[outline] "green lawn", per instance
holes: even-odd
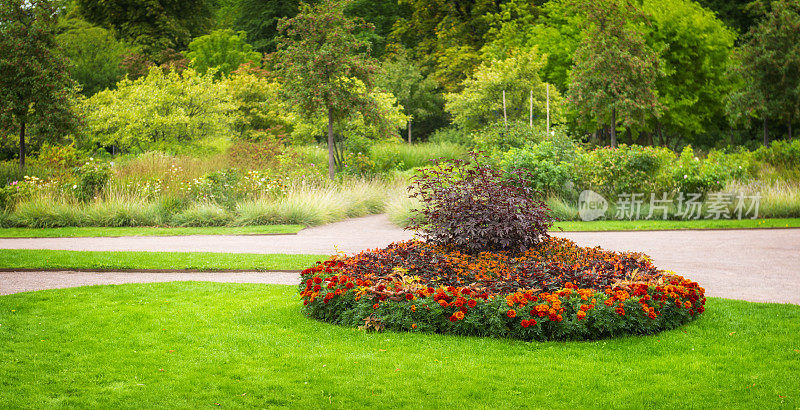
[[[678,221],[649,220],[629,221],[625,220],[597,221],[586,222],[582,221],[562,221],[555,224],[552,231],[617,231],[640,230],[669,230],[692,229],[740,229],[763,228],[795,228],[800,227],[800,218],[776,218],[774,219],[767,219],[719,220],[700,220]]]
[[[301,270],[313,265],[316,261],[328,259],[327,255],[256,254],[193,252],[110,252],[88,251],[36,250],[22,250],[0,249],[0,269],[67,270],[132,270],[155,269],[218,270]]]
[[[707,311],[699,320],[681,328],[656,335],[587,342],[526,343],[521,341],[405,333],[366,333],[304,318],[294,286],[226,284],[184,282],[178,283],[88,287],[25,293],[0,297],[0,407],[81,407],[192,408],[213,406],[318,408],[411,407],[501,408],[536,407],[721,408],[800,407],[800,306],[752,303],[710,298]]]
[[[108,237],[131,236],[168,236],[191,235],[248,235],[295,234],[306,226],[300,225],[262,225],[260,226],[225,227],[74,227],[52,228],[0,228],[0,238],[60,237]]]

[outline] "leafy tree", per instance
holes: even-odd
[[[118,41],[110,31],[93,25],[81,19],[70,19],[60,22],[58,27],[60,32],[56,37],[56,41],[72,62],[71,75],[82,87],[83,94],[90,96],[104,89],[112,87],[121,79],[125,71],[122,66],[123,56],[131,51],[127,46]]]
[[[153,57],[159,52],[166,49],[185,50],[191,39],[206,33],[211,26],[211,17],[210,0],[75,0],[80,14],[85,19],[93,24],[112,29],[122,38],[141,46],[146,55]]]
[[[496,121],[503,121],[503,91],[506,95],[506,107],[511,120],[528,121],[531,95],[533,96],[533,111],[537,118],[544,118],[546,99],[546,84],[539,78],[539,72],[545,63],[546,58],[539,53],[535,47],[526,51],[512,50],[508,58],[501,60],[494,60],[481,64],[475,71],[472,76],[463,82],[461,93],[447,93],[445,109],[453,116],[453,122],[467,129],[480,128]],[[559,112],[560,97],[555,87],[551,87],[551,105],[554,115]]]
[[[660,66],[666,74],[655,81],[659,101],[664,107],[663,115],[655,123],[655,130],[664,145],[671,140],[682,139],[686,142],[696,143],[725,125],[725,101],[732,87],[725,74],[736,35],[709,11],[688,0],[645,0],[641,9],[648,17],[649,24],[644,34],[648,43],[655,49],[663,50],[660,55]]]
[[[744,43],[736,54],[736,64],[733,69],[733,74],[738,80],[741,87],[732,94],[728,109],[733,122],[748,122],[753,117],[761,118],[764,125],[764,145],[768,145],[767,118],[776,118],[785,122],[788,126],[790,138],[792,133],[792,123],[800,112],[800,5],[796,1],[784,0],[776,0],[771,3],[771,9],[763,19],[746,34]]]
[[[368,120],[381,124],[382,131],[388,132],[388,125],[380,114],[377,103],[370,93],[378,63],[369,54],[369,43],[356,35],[358,31],[367,28],[361,19],[351,19],[344,15],[344,2],[333,0],[328,0],[313,6],[303,5],[299,14],[293,18],[281,20],[278,26],[281,35],[275,55],[275,69],[284,82],[285,95],[302,113],[310,116],[321,115],[327,116],[329,159],[329,178],[334,179],[336,165],[334,131],[334,124],[349,117],[356,112],[363,114]]]
[[[52,137],[65,134],[76,126],[77,120],[71,107],[71,99],[77,85],[69,76],[68,61],[58,48],[55,37],[55,30],[58,4],[50,0],[5,0],[0,5],[0,127],[8,131],[17,130],[19,137],[19,166],[25,168],[26,146],[26,130],[30,125],[38,135]]]
[[[746,33],[756,23],[757,17],[749,5],[754,1],[752,0],[697,0],[698,4],[716,13],[719,18],[727,25],[740,33]]]
[[[278,23],[280,19],[293,17],[299,12],[300,0],[242,0],[238,16],[234,24],[234,29],[245,31],[255,51],[263,53],[270,53],[275,51],[278,43]]]
[[[401,16],[395,24],[392,36],[395,42],[409,49],[414,60],[419,62],[426,71],[433,74],[435,80],[448,92],[457,92],[461,83],[481,61],[480,50],[484,43],[484,37],[490,27],[491,15],[500,11],[500,5],[504,1],[490,0],[400,0],[401,5],[410,9],[409,16]]]
[[[655,90],[655,81],[660,75],[658,53],[647,45],[642,35],[627,23],[637,21],[644,21],[644,16],[627,0],[587,0],[581,5],[587,17],[587,34],[574,56],[574,64],[570,77],[570,85],[567,95],[568,100],[578,112],[578,121],[582,124],[610,124],[611,146],[616,148],[616,129],[619,122],[625,127],[643,124],[647,115],[660,116],[660,107]]]
[[[101,91],[85,101],[82,107],[85,113],[87,137],[82,142],[91,146],[112,148],[127,152],[140,152],[152,149],[174,150],[212,138],[224,138],[230,134],[235,118],[234,111],[236,107],[231,101],[230,93],[214,82],[211,75],[200,75],[190,68],[180,74],[172,70],[165,73],[160,67],[151,67],[148,75],[133,81],[126,78],[119,82],[116,90]]]
[[[402,15],[408,14],[408,8],[402,5],[396,0],[350,0],[345,9],[345,14],[351,17],[359,17],[376,28],[373,30],[368,30],[361,33],[363,37],[371,43],[372,55],[379,59],[385,53],[388,40],[396,22]]]
[[[409,61],[404,53],[398,53],[383,63],[381,72],[377,80],[378,86],[394,95],[402,106],[408,117],[407,130],[408,142],[411,143],[412,137],[412,121],[423,121],[440,113],[443,102],[442,96],[438,91],[438,85],[432,78],[423,76],[420,70],[413,62]]]
[[[192,67],[201,74],[205,74],[210,68],[215,68],[220,76],[229,74],[241,65],[246,63],[259,64],[261,60],[261,54],[252,50],[251,46],[245,41],[246,34],[242,31],[235,33],[232,29],[214,30],[207,35],[196,38],[189,45],[189,52],[186,56],[191,62]]]
[[[233,103],[236,107],[236,116],[233,128],[240,139],[255,140],[264,133],[269,133],[274,135],[292,132],[296,118],[280,97],[280,84],[269,78],[263,70],[248,66],[243,66],[221,82],[221,86],[231,97]]]

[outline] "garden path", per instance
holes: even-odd
[[[706,295],[759,302],[800,303],[800,229],[752,229],[748,230],[707,230],[596,232],[558,232],[554,235],[570,238],[582,246],[597,246],[616,251],[639,251],[650,255],[658,267],[680,273],[702,284],[708,290]],[[350,253],[365,249],[385,246],[392,242],[412,238],[412,234],[392,225],[384,215],[376,215],[303,230],[296,235],[264,236],[199,236],[163,237],[71,238],[0,239],[0,248],[114,251],[153,251],[324,254],[340,251]],[[29,272],[0,272],[0,294],[47,288],[102,284],[183,280],[207,280],[268,283],[297,283],[297,273],[250,273],[234,272],[212,273],[177,272],[165,273],[90,273],[60,272],[33,273]]]

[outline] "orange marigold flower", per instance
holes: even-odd
[[[453,315],[452,314],[449,318],[449,321],[454,322],[456,322],[458,319]]]
[[[441,307],[447,307],[448,305],[448,304],[445,300],[441,299],[439,299],[438,302],[439,303]]]
[[[612,300],[614,299],[608,299],[604,301],[604,304],[607,306],[612,306],[614,301]]]
[[[413,328],[411,329],[415,329],[417,328],[417,324],[415,323],[413,323],[411,327]]]
[[[507,312],[507,316],[510,318],[512,318],[516,317],[516,311],[513,309],[509,309]]]
[[[522,320],[520,324],[523,328],[525,328],[529,327],[530,324],[528,320]]]
[[[578,312],[577,311],[577,316],[578,320],[583,320],[586,316],[586,312],[582,310]]]
[[[379,304],[377,303],[373,305],[373,309],[377,309],[379,308]]]
[[[464,313],[462,311],[458,311],[452,316],[454,316],[459,320],[463,319],[464,317]]]
[[[415,312],[416,310],[416,305],[411,305],[410,308],[412,312]]]
[[[691,306],[691,302],[687,301],[684,302],[684,306],[686,309],[690,309],[692,305]]]
[[[559,313],[556,317],[558,322],[562,321],[563,319],[562,315],[560,314]]]

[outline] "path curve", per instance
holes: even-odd
[[[553,234],[574,240],[581,246],[596,246],[615,251],[639,251],[650,255],[659,268],[674,271],[700,283],[708,291],[706,295],[759,302],[800,303],[800,229],[745,230],[586,232],[561,232]],[[0,248],[128,251],[157,251],[314,254],[332,254],[338,250],[348,253],[385,246],[392,242],[413,238],[412,234],[392,225],[384,215],[375,215],[303,230],[296,235],[278,236],[203,236],[161,237],[0,239]],[[262,283],[276,283],[270,273],[184,273],[156,274],[148,272],[140,275],[143,281],[200,280],[238,280]],[[127,280],[138,274],[128,272],[114,276],[108,273],[89,273],[81,277],[67,272],[47,283],[56,284],[60,280],[80,286],[87,277],[97,280]],[[0,293],[10,293],[12,276],[15,281],[31,280],[45,273],[0,273]],[[55,278],[58,273],[48,272]]]

